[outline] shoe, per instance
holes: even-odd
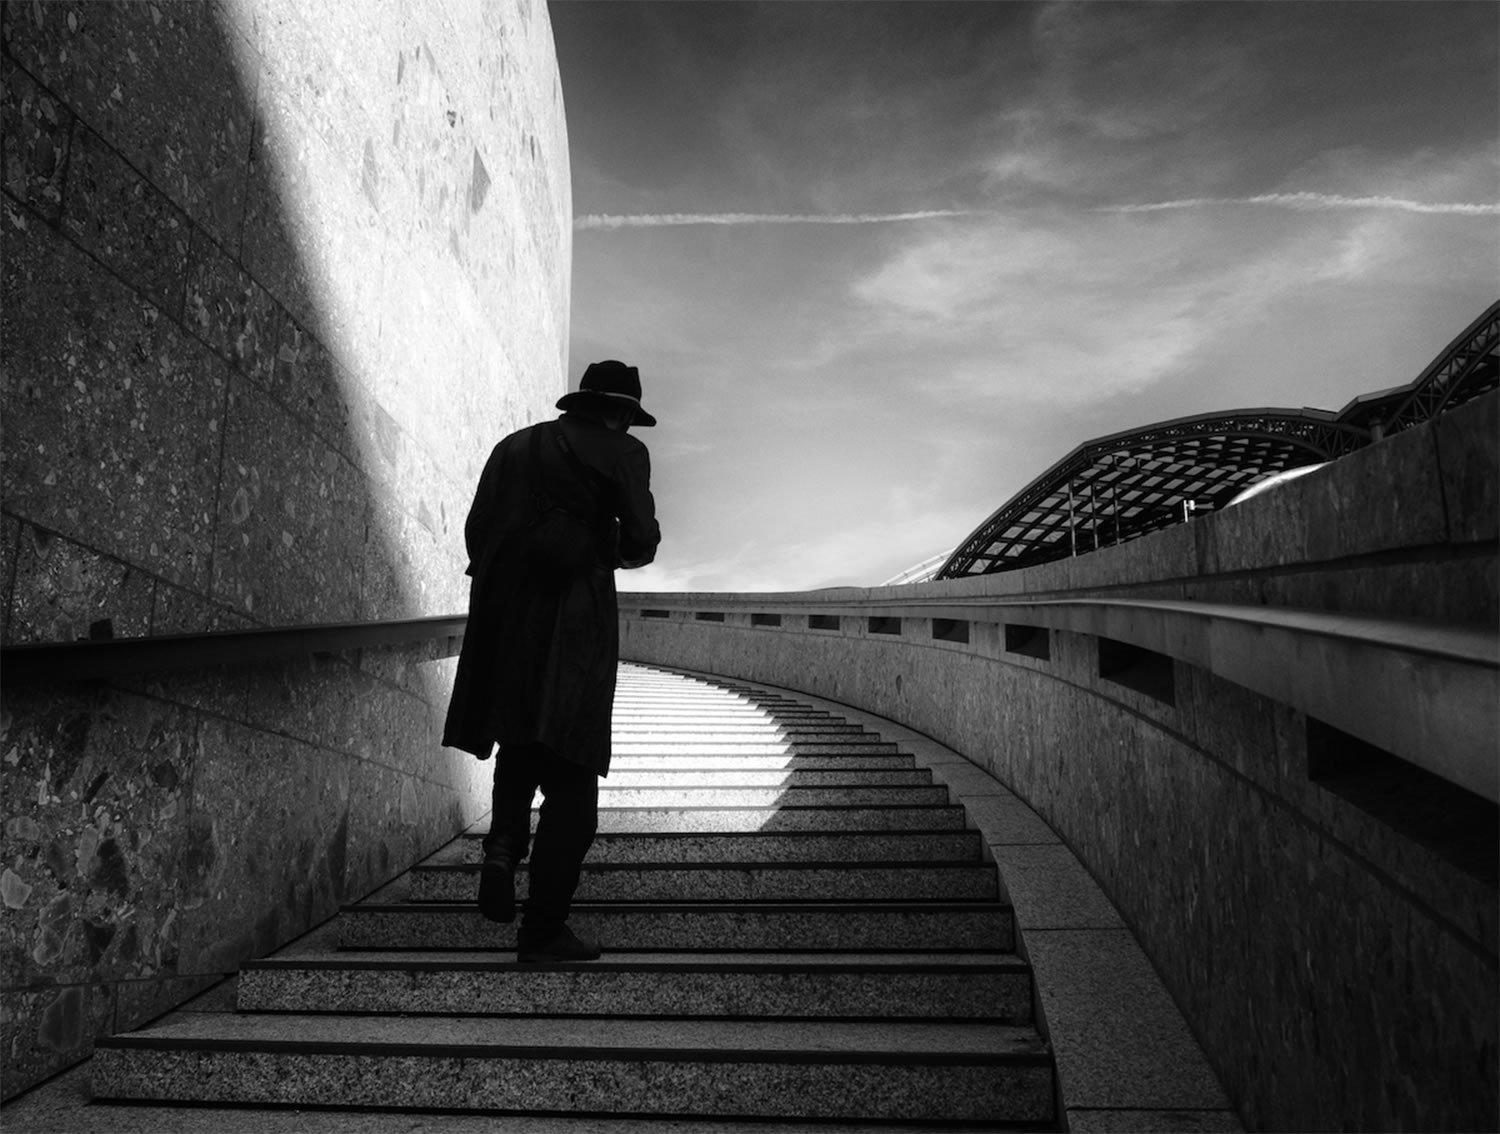
[[[518,961],[522,963],[537,963],[587,961],[598,959],[602,952],[597,943],[578,937],[565,925],[548,937],[537,942],[524,926],[518,936]]]
[[[514,891],[514,867],[508,859],[486,859],[481,869],[478,897],[478,904],[481,915],[491,921],[503,923],[513,922],[516,916],[516,905]]]

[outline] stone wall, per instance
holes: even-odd
[[[960,596],[1185,598],[1409,617],[1423,623],[1495,628],[1499,394],[1417,428],[1237,507],[1094,555],[1004,575],[907,587],[788,595],[621,595],[624,657],[795,688],[892,718],[965,754],[1028,801],[1085,863],[1150,955],[1251,1129],[1495,1129],[1499,1120],[1495,807],[1472,796],[1425,818],[1422,831],[1391,822],[1404,803],[1396,780],[1362,794],[1314,774],[1306,716],[1190,665],[1171,664],[1171,703],[1101,675],[1099,643],[1092,635],[1053,631],[1046,657],[1033,656],[996,615],[968,623],[968,642],[942,640],[929,617],[900,618],[899,633],[880,633],[862,617],[833,613],[830,629],[815,629],[809,616],[860,602],[921,604]]]
[[[572,208],[563,107],[547,11],[532,0],[363,0],[357,4],[264,0],[3,5],[3,274],[0,278],[0,638],[7,644],[445,614],[466,608],[462,522],[483,460],[501,435],[546,415],[565,388]],[[39,695],[7,688],[3,713],[5,1093],[86,1054],[97,1030],[134,1025],[213,974],[293,935],[474,817],[475,763],[435,743],[453,663],[400,653]]]

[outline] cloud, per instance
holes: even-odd
[[[793,214],[718,213],[704,214],[640,214],[624,215],[592,214],[575,217],[574,225],[575,230],[611,230],[624,228],[671,227],[706,225],[728,226],[794,224],[837,225],[879,224],[984,215],[987,210],[923,210],[897,213]]]
[[[1054,405],[1086,402],[1106,393],[1148,385],[1198,347],[1205,273],[1183,270],[1203,238],[1167,242],[1142,222],[1062,215],[1034,221],[966,226],[924,236],[897,250],[875,270],[853,281],[849,290],[858,307],[857,325],[838,328],[845,344],[861,344],[875,356],[902,357],[923,376],[922,391],[953,408],[1041,401]]]
[[[946,225],[891,245],[883,261],[848,284],[852,310],[843,320],[828,320],[829,370],[865,373],[894,361],[923,378],[915,390],[925,402],[962,414],[1000,413],[1002,407],[1076,407],[1143,391],[1192,373],[1212,385],[1214,344],[1227,329],[1255,324],[1288,299],[1313,302],[1333,288],[1381,286],[1406,274],[1417,242],[1431,243],[1431,234],[1414,233],[1411,211],[1326,207],[1300,212],[1295,220],[1273,208],[1237,217],[1231,226],[1210,211],[1176,210],[1149,219],[1138,210],[1036,210],[995,222]]]
[[[1484,203],[1429,203],[1387,196],[1368,196],[1360,197],[1314,192],[1288,192],[1242,197],[1201,197],[1144,203],[1103,206],[1093,211],[1109,213],[1138,213],[1190,209],[1214,206],[1271,206],[1313,211],[1354,209],[1359,210],[1389,210],[1425,214],[1473,216],[1500,216],[1500,204]]]
[[[905,517],[850,509],[808,538],[780,540],[761,538],[737,543],[723,537],[715,542],[721,554],[705,554],[696,547],[678,549],[664,542],[657,561],[646,567],[616,576],[621,592],[787,592],[841,585],[873,586],[954,544],[955,537],[965,535],[988,514],[991,505],[977,509],[950,502]]]

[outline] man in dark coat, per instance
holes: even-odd
[[[660,536],[649,487],[649,452],[627,429],[656,423],[641,406],[638,368],[609,360],[589,365],[577,390],[559,400],[560,418],[514,432],[493,448],[465,525],[471,583],[470,614],[445,727],[444,744],[486,758],[498,742],[490,834],[485,838],[478,906],[485,917],[502,923],[515,920],[514,869],[531,848],[530,891],[518,937],[519,961],[591,960],[600,955],[597,945],[575,935],[566,924],[582,863],[596,831],[598,778],[607,774],[611,755],[611,721],[618,653],[618,618],[613,569],[640,567],[653,560]],[[534,844],[530,832],[531,802],[538,787],[544,794]]]

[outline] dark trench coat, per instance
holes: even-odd
[[[642,566],[653,560],[660,536],[649,486],[649,452],[638,439],[573,413],[511,434],[494,448],[483,472],[465,527],[471,584],[469,620],[445,725],[443,743],[487,759],[493,745],[542,743],[568,761],[607,775],[619,637],[614,568]],[[565,578],[535,565],[536,518],[551,504],[562,504],[571,515],[586,518],[594,539],[593,561]],[[583,470],[567,458],[552,432],[561,430]]]

